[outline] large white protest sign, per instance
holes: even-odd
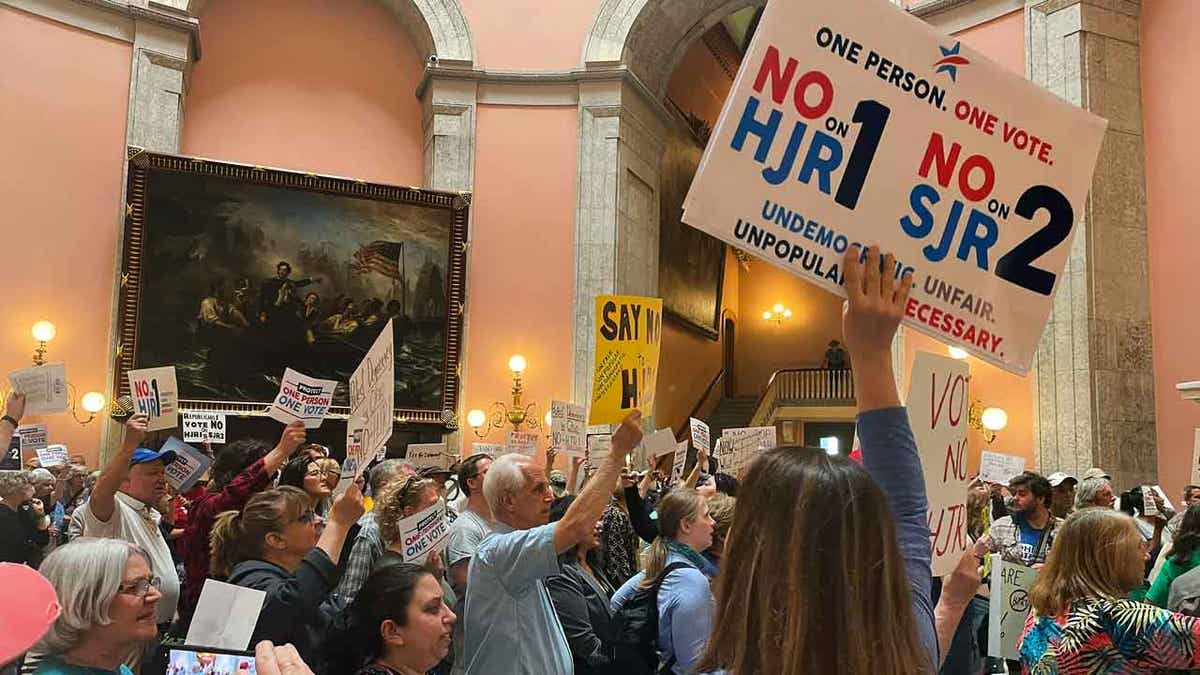
[[[691,440],[692,446],[698,450],[711,451],[710,428],[704,421],[694,418],[690,418],[689,421]]]
[[[774,425],[764,427],[753,427],[723,430],[719,445],[718,463],[720,471],[738,478],[743,469],[762,451],[777,447],[777,433]]]
[[[684,440],[677,443],[673,459],[671,484],[676,485],[682,480],[687,457],[688,441]]]
[[[1028,595],[1037,576],[1037,571],[1032,568],[1002,560],[1001,554],[992,554],[991,559],[991,579],[988,656],[1013,660],[1019,659],[1019,643],[1031,606]]]
[[[551,447],[557,451],[572,456],[583,456],[586,451],[586,434],[587,428],[586,411],[584,406],[564,401],[551,401]]]
[[[65,364],[49,364],[13,371],[8,375],[13,391],[20,392],[26,396],[25,414],[37,414],[65,412],[68,408],[68,396],[67,379],[65,373]]]
[[[248,648],[266,595],[264,591],[231,584],[209,578],[204,581],[200,598],[188,629],[185,645],[244,651]]]
[[[46,468],[66,465],[69,460],[69,452],[67,446],[58,444],[48,446],[35,450],[41,467]]]
[[[280,391],[276,396],[267,415],[285,424],[299,420],[304,422],[306,428],[319,428],[331,405],[337,383],[333,380],[326,380],[310,377],[287,367],[281,382]]]
[[[149,415],[148,431],[154,431],[175,428],[178,424],[178,390],[174,365],[128,371],[128,378],[135,413]]]
[[[684,203],[683,221],[843,297],[841,255],[854,243],[876,243],[896,256],[895,276],[912,270],[914,284],[904,319],[907,325],[1020,375],[1027,372],[1044,328],[1083,210],[1106,122],[1039,87],[883,0],[771,2],[767,6]]]
[[[358,367],[349,380],[351,414],[363,418],[366,424],[363,439],[365,451],[373,454],[389,440],[393,432],[395,388],[395,369],[393,321],[389,320]]]
[[[161,451],[169,450],[176,453],[176,460],[165,465],[166,480],[179,492],[186,492],[199,480],[212,464],[213,459],[201,451],[172,436],[162,446]]]
[[[452,457],[447,451],[447,446],[444,442],[434,444],[408,444],[407,449],[406,460],[416,468],[433,467],[445,469],[450,467]]]
[[[983,450],[981,460],[980,479],[986,482],[1007,485],[1011,479],[1025,471],[1026,463],[1026,458]]]
[[[17,433],[20,440],[20,450],[25,453],[36,452],[47,447],[48,443],[48,429],[46,424],[31,424],[18,426]]]
[[[517,453],[532,457],[536,452],[537,448],[538,434],[533,432],[509,431],[506,435],[506,439],[504,448],[506,453]]]
[[[968,382],[969,372],[967,363],[955,359],[919,351],[914,361],[906,404],[911,426],[924,469],[929,509],[927,517],[933,551],[932,568],[934,576],[943,576],[951,572],[968,546],[966,501],[968,480],[966,460],[969,397]]]
[[[181,424],[184,442],[190,443],[195,442],[215,444],[222,444],[226,442],[226,413],[191,411],[183,411],[181,417]]]
[[[429,553],[439,548],[449,535],[449,525],[447,521],[445,505],[440,499],[437,503],[399,522],[398,527],[402,545],[402,557],[404,562],[423,564],[427,561]]]

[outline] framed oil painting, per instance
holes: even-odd
[[[702,149],[695,141],[675,132],[667,141],[661,167],[659,278],[659,291],[666,317],[713,340],[718,340],[725,264],[725,243],[682,223],[682,205],[702,155]]]
[[[158,365],[176,366],[180,400],[184,408],[253,414],[265,409],[277,392],[284,369],[290,367],[311,376],[339,381],[331,413],[348,413],[348,379],[390,318],[395,335],[396,415],[402,421],[454,426],[465,285],[465,250],[470,196],[161,154],[130,148],[120,299],[119,357],[114,390],[128,394],[127,370]]]

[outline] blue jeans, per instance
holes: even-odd
[[[982,672],[986,653],[987,626],[989,613],[989,600],[976,595],[966,609],[958,625],[940,671],[941,675],[977,675]]]

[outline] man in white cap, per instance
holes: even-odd
[[[1054,516],[1064,519],[1074,512],[1074,506],[1076,487],[1079,481],[1073,476],[1064,472],[1056,472],[1046,477],[1052,488],[1052,501],[1051,510]]]
[[[1086,471],[1083,476],[1083,480],[1091,478],[1101,478],[1108,481],[1112,481],[1111,475],[1104,470],[1098,467],[1093,467]]]

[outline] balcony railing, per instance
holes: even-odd
[[[852,371],[848,369],[805,368],[775,371],[758,402],[751,424],[755,426],[763,424],[772,417],[772,413],[779,407],[792,406],[855,406],[855,396]]]

